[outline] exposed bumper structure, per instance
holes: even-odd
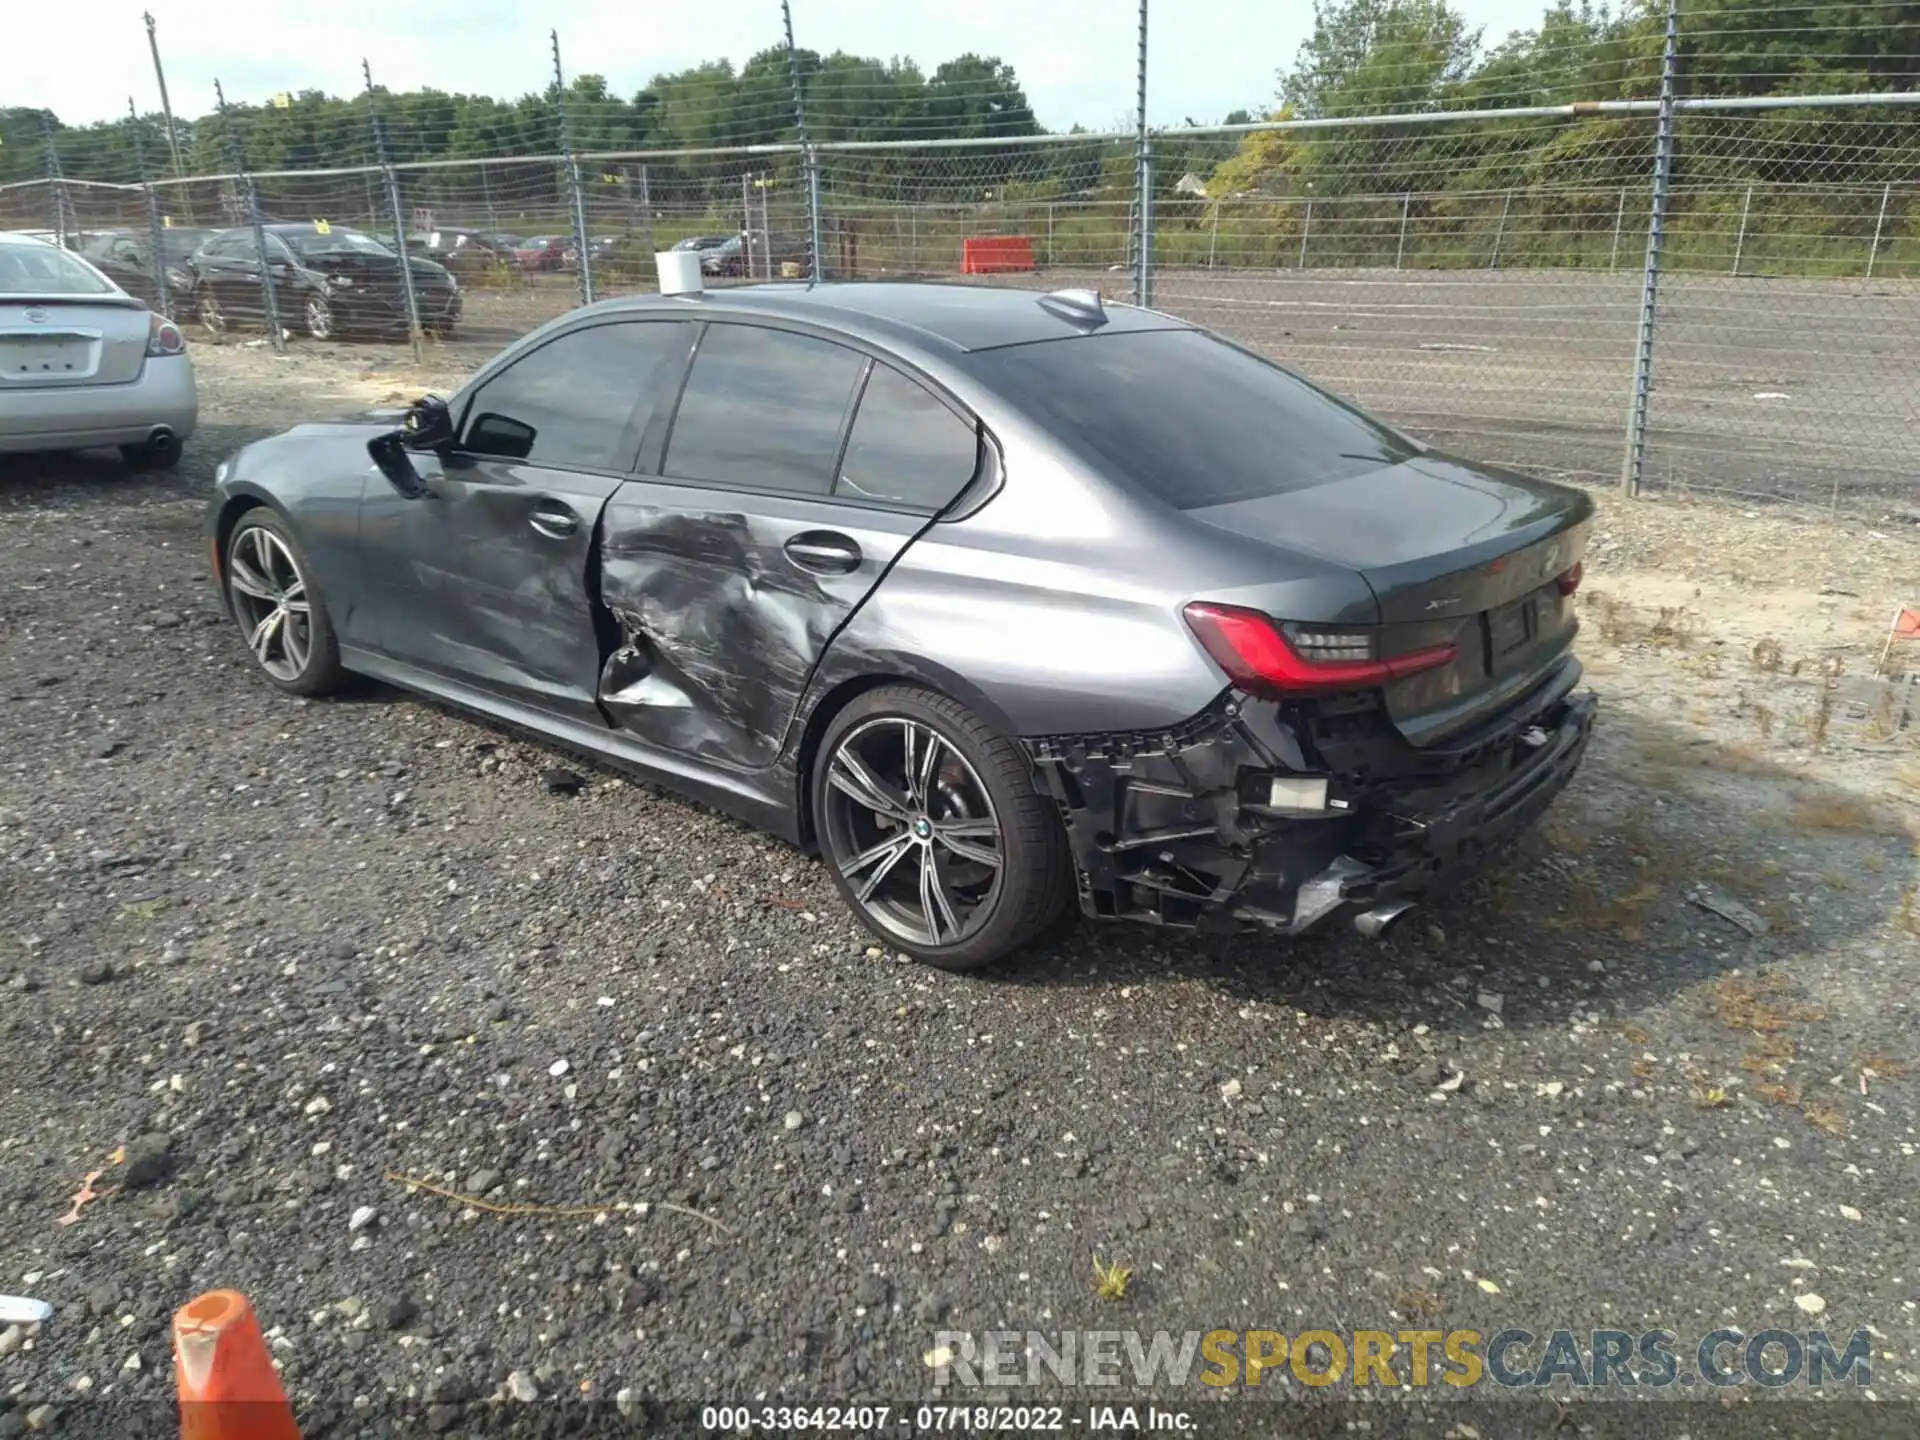
[[[1173,735],[1044,738],[1031,744],[1040,775],[1066,817],[1085,913],[1211,931],[1258,928],[1298,935],[1344,913],[1363,917],[1460,883],[1534,822],[1571,779],[1583,757],[1599,702],[1590,694],[1572,695],[1581,668],[1568,656],[1515,704],[1467,734],[1417,750],[1401,739],[1381,711],[1355,696],[1333,708],[1282,704],[1233,694]]]

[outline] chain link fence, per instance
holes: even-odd
[[[700,244],[710,285],[793,278],[933,280],[1095,289],[1200,322],[1285,363],[1450,451],[1593,483],[1615,483],[1637,453],[1639,488],[1785,500],[1866,515],[1914,510],[1920,370],[1920,94],[1680,99],[1668,113],[1653,99],[1274,121],[1150,131],[1145,167],[1137,131],[872,141],[796,134],[784,78],[768,65],[748,121],[782,140],[651,150],[574,144],[617,137],[565,102],[483,159],[423,159],[445,122],[391,105],[369,86],[358,114],[333,116],[274,153],[336,161],[166,176],[164,140],[130,117],[135,143],[121,172],[79,180],[60,168],[51,132],[47,178],[0,186],[0,227],[47,232],[86,250],[102,236],[177,235],[182,251],[217,230],[293,222],[361,233],[449,268],[463,297],[457,326],[438,323],[410,293],[396,336],[502,344],[588,299],[653,289],[656,250]],[[232,113],[222,106],[219,135],[196,135],[196,157],[257,155],[268,112]],[[859,94],[814,108],[816,132],[845,137],[864,110]],[[1643,428],[1634,430],[1635,354],[1647,322],[1651,379]],[[191,319],[204,299],[183,265],[159,303]],[[1671,152],[1657,267],[1648,247],[1662,144]],[[305,321],[299,304],[280,305],[283,327],[296,339]],[[271,290],[275,255],[265,255],[258,284]]]

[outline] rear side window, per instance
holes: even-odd
[[[977,372],[1065,444],[1105,472],[1176,509],[1192,509],[1301,490],[1398,463],[1419,452],[1405,437],[1286,371],[1197,330],[1114,333],[984,351],[975,357]]]
[[[835,458],[852,393],[865,362],[861,355],[829,342],[771,328],[713,323],[702,338],[672,430],[665,463],[666,475],[776,492],[826,494],[832,488]]]
[[[83,262],[55,246],[33,242],[0,242],[0,294],[51,296],[74,296],[112,294],[118,293],[116,287]]]
[[[469,453],[524,460],[560,468],[623,469],[656,408],[672,401],[670,385],[691,341],[686,322],[620,322],[571,331],[520,358],[479,388],[469,408],[462,448]]]
[[[862,395],[835,486],[835,494],[853,500],[876,500],[932,510],[945,505],[974,477],[978,456],[977,431],[918,383],[885,366],[876,364]]]

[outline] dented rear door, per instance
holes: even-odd
[[[863,513],[822,500],[744,496],[736,492],[663,482],[627,483],[608,505],[603,520],[602,595],[618,630],[617,647],[603,668],[600,699],[615,724],[650,744],[733,767],[762,768],[775,760],[813,666],[836,630],[868,594],[926,519],[902,513]]]
[[[702,334],[657,478],[631,481],[608,503],[603,519],[601,595],[619,634],[603,673],[599,700],[616,724],[652,745],[740,769],[764,768],[776,759],[812,671],[828,643],[938,509],[971,479],[979,444],[973,422],[901,371],[821,336],[759,325],[714,322]]]

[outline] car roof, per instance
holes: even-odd
[[[1069,304],[1059,304],[1043,291],[964,283],[875,281],[769,284],[703,290],[696,295],[627,297],[595,305],[594,311],[648,311],[692,304],[717,313],[809,322],[835,328],[884,345],[949,353],[975,351],[1086,334],[1193,328],[1181,319],[1103,299],[1104,320],[1096,326]]]

